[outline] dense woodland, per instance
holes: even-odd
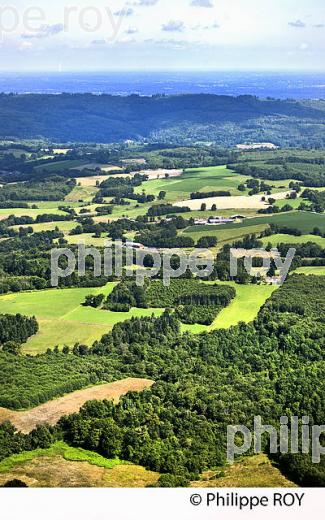
[[[191,95],[142,97],[135,95],[124,97],[105,95],[75,94],[47,95],[9,95],[1,94],[0,99],[0,118],[4,123],[1,136],[32,139],[41,137],[62,142],[72,141],[109,143],[129,139],[140,140],[146,138],[150,140],[180,144],[201,141],[205,142],[216,141],[221,145],[232,146],[239,142],[252,141],[270,141],[276,144],[294,146],[324,146],[324,101],[314,101],[310,102],[271,99],[261,100],[253,96],[245,95],[236,97],[209,95]]]
[[[132,307],[147,308],[175,308],[176,316],[184,323],[191,324],[200,323],[198,324],[210,325],[222,308],[226,307],[236,295],[236,291],[232,287],[216,285],[204,285],[196,279],[179,279],[171,280],[170,286],[164,286],[163,281],[157,280],[147,284],[144,288],[138,286],[133,282],[123,282],[116,286],[107,299],[107,303],[110,310],[127,311]]]

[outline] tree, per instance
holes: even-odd
[[[166,191],[160,191],[158,197],[159,200],[164,200],[166,196],[167,192],[166,194]]]
[[[21,344],[19,344],[13,341],[9,341],[3,345],[3,351],[16,356],[20,354],[21,352],[21,348],[22,348]]]
[[[202,203],[201,207],[201,211],[206,211],[207,207],[206,203]]]
[[[8,481],[2,486],[5,488],[27,488],[28,486],[26,483],[18,479],[15,479]]]

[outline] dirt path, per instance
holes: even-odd
[[[128,378],[120,381],[96,386],[86,389],[73,392],[65,396],[43,404],[36,407],[30,410],[17,412],[4,408],[0,408],[0,423],[9,421],[20,431],[24,433],[28,433],[34,429],[38,424],[46,424],[55,425],[62,416],[78,412],[81,407],[89,400],[97,400],[112,399],[117,403],[119,398],[131,391],[139,392],[152,386],[155,382],[145,379]]]

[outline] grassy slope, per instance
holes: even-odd
[[[300,236],[296,236],[285,234],[276,234],[269,237],[262,238],[263,245],[266,246],[270,243],[274,246],[276,246],[281,243],[292,244],[304,244],[310,242],[316,243],[324,248],[325,246],[325,238],[314,235],[308,235],[310,234]]]
[[[325,214],[316,214],[309,212],[299,212],[293,211],[293,212],[274,215],[262,216],[254,218],[250,218],[246,219],[241,223],[226,224],[221,226],[192,226],[184,230],[184,233],[190,236],[200,235],[201,236],[214,235],[218,237],[219,236],[222,241],[226,236],[229,239],[238,237],[250,233],[255,233],[258,227],[265,229],[271,222],[279,226],[285,226],[300,229],[302,233],[308,234],[316,227],[320,228],[322,232],[325,232]]]
[[[205,488],[224,488],[228,487],[232,488],[245,488],[280,487],[289,488],[297,486],[283,476],[279,470],[273,465],[265,454],[260,454],[242,458],[243,459],[237,461],[234,465],[204,473],[202,481],[192,482],[192,487]]]
[[[87,295],[103,293],[108,295],[114,287],[115,283],[109,283],[106,287],[94,288],[54,289],[5,295],[0,297],[1,312],[12,314],[21,313],[28,316],[35,316],[39,322],[40,328],[39,332],[27,341],[24,347],[25,353],[36,354],[54,346],[72,345],[78,342],[90,345],[97,339],[99,339],[117,323],[134,317],[149,316],[153,313],[158,316],[163,311],[159,309],[132,309],[127,313],[117,313],[81,306]]]
[[[295,270],[295,273],[307,275],[314,275],[321,276],[325,276],[325,268],[324,266],[320,266],[316,267],[310,266],[312,267],[302,267]]]
[[[31,487],[140,487],[145,487],[153,484],[159,479],[159,474],[146,470],[142,467],[116,459],[107,459],[93,452],[77,448],[73,448],[62,442],[57,442],[48,449],[40,449],[11,456],[0,463],[0,486],[7,481],[16,478],[21,480]]]

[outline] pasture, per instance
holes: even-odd
[[[233,282],[218,282],[235,288],[236,292],[236,296],[232,301],[229,306],[223,308],[214,321],[211,326],[199,325],[189,325],[183,324],[182,329],[185,333],[186,331],[198,334],[204,332],[210,332],[217,329],[227,329],[241,322],[250,323],[256,318],[260,309],[271,296],[273,292],[277,289],[277,286],[269,285],[240,285]],[[210,283],[217,283],[215,282],[207,282]]]
[[[246,219],[241,223],[232,223],[219,226],[204,226],[206,225],[193,226],[186,228],[183,232],[192,236],[192,233],[201,233],[201,236],[206,236],[210,233],[218,237],[218,233],[231,231],[235,237],[246,234],[256,233],[256,226],[260,226],[265,229],[272,223],[281,227],[283,226],[298,229],[304,234],[308,234],[312,232],[315,227],[319,227],[322,232],[325,232],[325,215],[308,212],[298,212],[295,211],[287,213],[255,217]],[[229,233],[229,237],[231,237],[231,233]]]
[[[0,297],[1,313],[14,314],[20,313],[27,316],[35,316],[40,326],[39,332],[28,340],[22,349],[27,354],[37,354],[55,346],[73,345],[77,342],[90,345],[112,329],[115,324],[135,317],[148,316],[154,315],[158,316],[162,314],[163,309],[142,309],[132,308],[128,313],[119,313],[81,306],[88,294],[103,294],[108,295],[113,289],[115,283],[109,283],[105,287],[93,288],[53,289],[4,295]]]
[[[310,266],[308,267],[301,267],[295,270],[294,272],[298,274],[303,274],[307,276],[309,275],[320,276],[325,276],[325,266]]]
[[[266,247],[270,242],[275,248],[279,244],[283,243],[286,244],[304,244],[310,242],[315,243],[324,248],[325,248],[325,238],[318,236],[309,234],[305,235],[298,236],[285,234],[276,234],[269,237],[265,237],[261,240]]]

